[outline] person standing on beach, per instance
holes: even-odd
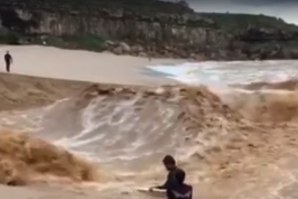
[[[7,51],[4,57],[5,62],[6,66],[6,70],[9,74],[10,70],[10,66],[13,60],[12,56],[11,56],[9,51]]]

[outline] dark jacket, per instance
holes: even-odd
[[[192,186],[186,185],[187,184],[183,184],[179,186],[174,188],[174,189],[167,190],[167,195],[168,199],[192,199],[192,197],[193,191]]]
[[[175,175],[176,177],[176,172],[183,171],[179,168],[176,168],[174,169],[168,173],[166,181],[163,185],[155,187],[158,189],[162,189],[165,190],[173,188],[180,185],[179,184],[177,181]]]
[[[165,183],[163,185],[155,187],[158,189],[161,189],[166,190],[167,196],[168,199],[192,199],[192,187],[188,185],[179,183],[176,179],[176,173],[181,171],[184,172],[182,169],[178,168],[176,168],[168,173],[167,179]]]
[[[6,62],[9,62],[9,64],[12,60],[12,56],[11,55],[7,53],[8,54],[5,54],[4,58]]]

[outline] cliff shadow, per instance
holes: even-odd
[[[38,22],[32,19],[36,17],[32,15],[30,18],[26,19],[22,18],[14,9],[10,8],[0,8],[0,15],[2,23],[2,27],[3,26],[6,28],[11,31],[15,31],[19,33],[27,33],[29,32],[31,28],[35,28],[39,26]]]

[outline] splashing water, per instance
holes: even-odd
[[[244,193],[251,199],[255,198],[249,194],[257,187],[251,184],[244,179],[254,180],[251,176],[258,180],[260,187],[270,186],[276,195],[280,194],[274,187],[283,187],[284,173],[288,172],[292,175],[292,170],[288,169],[283,170],[279,164],[272,163],[280,157],[286,158],[295,149],[293,141],[295,133],[287,134],[287,127],[281,126],[284,134],[280,134],[279,127],[265,126],[274,133],[269,136],[263,132],[263,127],[258,126],[253,122],[261,122],[264,126],[269,121],[275,125],[280,123],[296,121],[298,102],[296,106],[297,96],[293,91],[276,91],[266,90],[258,92],[251,90],[235,88],[236,84],[247,84],[264,81],[270,83],[291,80],[298,75],[298,61],[267,61],[265,62],[213,62],[187,63],[177,66],[149,66],[148,68],[185,84],[198,86],[202,84],[208,86],[213,93],[203,92],[201,87],[197,89],[172,87],[162,87],[157,90],[145,88],[136,91],[129,88],[111,88],[89,99],[80,96],[63,100],[47,107],[21,111],[15,111],[1,112],[1,125],[8,128],[16,127],[30,131],[36,135],[87,157],[114,171],[134,173],[140,171],[147,171],[154,167],[158,167],[161,157],[167,153],[174,154],[192,171],[194,182],[198,182],[198,176],[204,175],[214,168],[220,167],[213,175],[220,175],[225,172],[234,177],[220,178],[217,188],[230,186],[230,196],[237,197]],[[282,176],[278,179],[273,179],[272,185],[263,179],[269,178],[271,174],[263,172],[261,178],[254,171],[264,168]],[[233,111],[226,107],[214,93],[218,95],[227,104],[234,109]],[[261,195],[272,196],[263,189]],[[225,146],[229,139],[233,140],[232,144]],[[273,157],[268,168],[264,163],[269,164],[269,157]],[[241,115],[233,114],[235,109]],[[242,174],[248,175],[240,178]],[[244,187],[239,189],[239,184]],[[251,169],[256,166],[256,170]]]

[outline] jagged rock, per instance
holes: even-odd
[[[131,51],[136,54],[139,54],[144,52],[144,48],[140,45],[134,45],[133,47],[132,45]]]
[[[149,55],[148,54],[144,52],[141,52],[137,54],[138,56],[143,57],[148,57]]]
[[[115,42],[111,41],[112,40],[107,40],[106,42],[105,40],[105,45],[104,43],[105,47],[109,48],[110,47],[115,46]]]
[[[132,50],[131,49],[130,46],[126,43],[125,42],[121,42],[119,45],[119,46],[122,50],[123,52],[128,53]]]
[[[118,55],[120,55],[124,53],[122,48],[119,46],[117,47],[113,49],[112,48],[112,52]]]

